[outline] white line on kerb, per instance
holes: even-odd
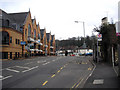
[[[6,77],[0,79],[0,80],[4,80],[8,78],[13,77],[14,76],[11,75]]]
[[[13,69],[6,68],[6,70],[11,71],[18,73],[21,72]]]
[[[33,67],[27,70],[22,71],[23,73],[29,71],[33,69],[38,68],[38,66],[34,66],[36,67]]]

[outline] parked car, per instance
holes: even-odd
[[[94,54],[92,53],[86,53],[85,56],[92,56]]]

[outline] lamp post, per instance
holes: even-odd
[[[86,48],[85,37],[85,22],[83,21],[75,21],[75,23],[83,23],[83,27],[84,39],[83,48]]]

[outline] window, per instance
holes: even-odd
[[[27,29],[25,29],[25,38],[27,35]]]
[[[9,27],[9,20],[6,20],[5,22],[5,26]]]
[[[2,59],[8,59],[8,52],[2,52]]]
[[[20,54],[18,51],[18,57],[19,59]]]
[[[40,45],[38,45],[38,49],[40,50]]]
[[[34,43],[34,49],[36,49],[36,43]]]
[[[34,30],[34,39],[36,39],[36,30]]]
[[[15,58],[17,58],[17,52],[15,52]]]
[[[18,44],[18,40],[16,38],[16,44]]]
[[[12,43],[12,37],[10,37],[10,43]]]
[[[2,33],[2,44],[9,45],[9,36],[8,32],[4,31],[0,32]]]
[[[12,52],[10,52],[10,59],[12,59]]]
[[[28,28],[28,36],[31,36],[31,27],[29,23]]]
[[[38,39],[40,39],[40,32],[38,35]]]

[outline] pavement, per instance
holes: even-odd
[[[120,88],[120,78],[118,78],[116,73],[115,72],[114,67],[113,69],[112,65],[109,64],[104,62],[94,63],[93,61],[93,63],[95,67],[95,69],[92,74],[88,79],[85,84],[83,88]]]

